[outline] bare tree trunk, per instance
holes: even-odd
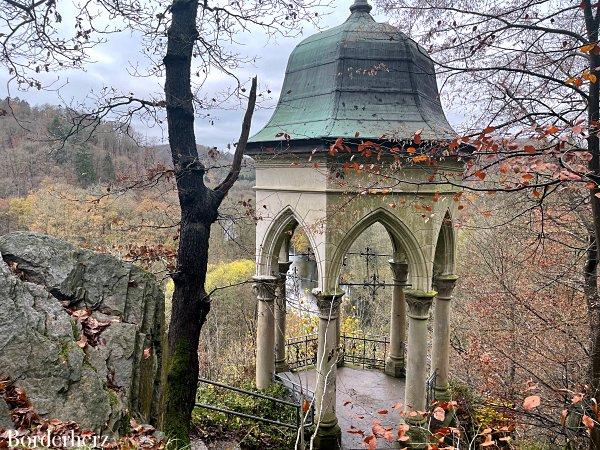
[[[590,331],[590,379],[591,395],[597,399],[600,392],[600,303],[598,295],[598,270],[599,253],[598,244],[600,237],[600,192],[598,185],[600,181],[600,141],[597,134],[600,115],[600,86],[596,83],[590,83],[588,104],[589,136],[587,140],[588,144],[588,150],[592,156],[589,165],[590,171],[595,187],[591,191],[590,195],[593,229],[590,235],[588,254],[585,269],[585,290],[588,308]],[[590,42],[598,42],[598,11],[594,17],[591,4],[587,1],[584,10],[586,21],[586,25]],[[599,77],[600,57],[593,52],[589,54],[590,62],[590,72]],[[591,430],[590,449],[600,450],[600,431],[597,426]]]
[[[174,283],[171,320],[168,339],[168,363],[164,402],[163,428],[175,449],[188,446],[191,427],[191,416],[195,401],[199,371],[198,349],[200,332],[210,310],[210,301],[204,289],[207,268],[210,232],[211,225],[216,221],[220,204],[238,177],[249,132],[256,99],[257,81],[253,80],[241,134],[235,153],[231,170],[225,180],[215,189],[208,188],[204,183],[205,168],[199,160],[194,130],[194,112],[191,88],[191,63],[194,44],[198,36],[196,21],[199,0],[174,0],[171,7],[172,21],[168,34],[167,52],[164,61],[166,72],[165,93],[170,147],[175,171],[181,214],[180,232],[176,271],[172,276]]]
[[[208,257],[208,246],[211,224],[216,218],[215,199],[211,198],[203,180],[205,171],[198,158],[194,129],[194,113],[190,79],[192,51],[197,34],[196,26],[197,0],[175,0],[171,7],[172,23],[168,33],[168,47],[164,60],[166,72],[165,92],[170,146],[174,165],[181,212],[181,222],[176,271],[173,275],[174,285],[171,320],[168,339],[168,370],[165,397],[163,427],[168,438],[173,440],[178,448],[188,445],[192,410],[194,406],[199,367],[197,352],[200,332],[210,308],[204,290],[204,286]]]

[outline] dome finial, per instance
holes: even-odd
[[[350,7],[350,11],[353,13],[358,12],[364,12],[368,13],[372,10],[372,6],[368,3],[368,0],[355,0],[354,4]]]

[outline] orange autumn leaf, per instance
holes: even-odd
[[[525,145],[524,147],[524,151],[527,153],[534,153],[536,152],[536,148],[532,145]]]
[[[386,429],[382,426],[380,421],[376,419],[374,419],[372,425],[372,431],[374,435],[382,435],[385,433]]]
[[[423,130],[418,130],[414,135],[413,139],[414,143],[418,145],[419,144],[421,143],[422,139],[421,135],[422,131]]]
[[[583,53],[587,54],[589,53],[593,50],[596,45],[595,43],[591,43],[583,46],[578,49]]]
[[[523,409],[526,411],[531,411],[536,408],[541,404],[541,399],[538,395],[533,395],[526,398],[525,399],[523,403]]]
[[[522,179],[525,181],[529,181],[533,179],[535,177],[532,174],[528,173],[522,175]]]
[[[405,424],[401,424],[398,429],[397,436],[398,441],[402,442],[406,442],[410,439],[407,433],[410,429],[409,425]]]
[[[368,450],[376,450],[377,448],[377,440],[375,436],[374,435],[370,435],[370,436],[365,437],[363,441],[367,446]]]
[[[591,83],[596,83],[597,79],[596,75],[595,75],[588,71],[585,71],[582,76],[583,78],[587,80]]]
[[[563,409],[561,413],[561,415],[560,422],[562,426],[565,426],[567,417],[568,415],[568,411],[567,409]]]
[[[302,408],[303,413],[307,413],[310,408],[310,402],[308,400],[304,399],[303,401]]]
[[[474,174],[474,175],[481,180],[484,180],[486,177],[486,173],[484,171],[480,170]]]
[[[594,428],[595,424],[594,420],[590,417],[586,415],[583,415],[582,419],[582,423],[589,429],[592,430],[590,429]]]

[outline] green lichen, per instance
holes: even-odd
[[[59,357],[65,361],[65,362],[69,362],[69,358],[70,350],[71,350],[69,342],[65,341],[61,341],[59,345],[60,345],[59,350]]]
[[[121,404],[117,395],[113,390],[109,388],[107,391],[110,406],[114,408],[118,407]]]
[[[174,350],[169,356],[169,365],[164,400],[165,405],[164,412],[163,426],[164,432],[169,440],[170,448],[177,449],[189,448],[190,440],[189,435],[191,426],[190,419],[190,415],[191,411],[187,412],[185,404],[187,402],[189,387],[186,382],[189,378],[191,348],[188,342],[184,340],[180,340],[175,346]]]
[[[413,297],[422,298],[432,298],[436,296],[437,295],[437,291],[431,290],[432,291],[427,291],[416,289],[407,289],[404,291],[406,295],[409,295]]]
[[[80,338],[79,328],[77,326],[77,322],[74,320],[70,319],[72,331],[73,336],[75,340],[79,340]]]

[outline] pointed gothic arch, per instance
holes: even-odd
[[[400,218],[384,208],[379,208],[372,211],[358,221],[354,225],[345,235],[336,248],[329,266],[328,281],[330,290],[336,292],[342,264],[344,256],[354,241],[373,224],[378,223],[384,226],[392,242],[394,258],[399,260],[405,258],[409,266],[410,278],[413,288],[425,291],[430,290],[430,279],[428,267],[425,256],[420,245],[411,231]]]
[[[296,228],[300,226],[308,238],[311,247],[316,257],[317,269],[319,276],[321,273],[321,264],[320,259],[317,254],[317,249],[313,237],[296,212],[290,205],[287,205],[279,211],[271,222],[257,253],[257,275],[272,275],[278,273],[277,265],[281,249],[285,241],[290,238]]]
[[[451,211],[447,210],[438,231],[434,255],[433,268],[433,276],[440,276],[451,275],[455,273],[455,260],[456,242],[455,231]]]

